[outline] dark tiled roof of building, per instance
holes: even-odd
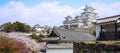
[[[108,23],[115,22],[117,22],[115,21],[120,19],[120,15],[113,15],[115,16],[111,16],[103,18],[97,19],[96,25],[97,24]]]
[[[61,29],[59,30],[53,30],[52,32],[48,38],[51,37],[55,37],[55,36],[60,38],[60,40],[65,41],[82,41],[95,40],[94,34],[93,36],[91,33],[77,31],[71,30],[65,30]]]
[[[110,16],[98,19],[96,20],[101,20],[111,18],[115,17],[119,17],[120,15],[113,15],[115,16]]]

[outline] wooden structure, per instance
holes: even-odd
[[[74,47],[74,51],[73,49],[74,53],[120,53],[120,41],[88,41],[86,42],[74,42],[73,47]]]
[[[111,16],[99,19],[97,19],[96,26],[96,36],[97,40],[93,41],[79,42],[74,42],[73,47],[74,47],[74,51],[73,49],[74,53],[120,53],[120,15],[114,15],[116,16]]]
[[[96,26],[96,38],[99,40],[120,40],[120,15],[113,15],[115,16],[104,17],[106,18],[97,19]]]

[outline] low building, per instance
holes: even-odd
[[[85,42],[83,41],[95,40],[95,37],[90,33],[83,32],[79,31],[70,30],[60,29],[53,29],[53,30],[49,36],[47,37],[49,38],[43,38],[42,40],[46,41],[47,44],[46,53],[73,53],[73,42],[75,41],[79,41],[83,42],[81,41]]]
[[[73,45],[74,49],[74,53],[120,53],[120,15],[113,15],[115,16],[111,16],[103,18],[97,19],[96,26],[96,38],[97,40],[96,41],[92,41],[80,42],[74,42],[74,47]]]
[[[120,40],[120,15],[113,15],[115,16],[111,16],[103,18],[97,19],[96,26],[96,38],[100,40]]]

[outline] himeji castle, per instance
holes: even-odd
[[[94,22],[96,22],[96,20],[99,16],[98,17],[96,12],[95,14],[95,9],[90,6],[85,6],[85,9],[84,7],[83,11],[80,16],[76,16],[75,18],[72,18],[70,15],[65,17],[65,21],[64,19],[63,24],[65,28],[65,29],[69,29],[80,28],[84,28],[88,27],[86,28],[92,27]]]

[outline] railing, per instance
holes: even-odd
[[[100,32],[100,35],[99,40],[120,40],[120,31],[118,32],[114,33],[116,32]],[[115,36],[115,34],[116,34],[116,35]]]

